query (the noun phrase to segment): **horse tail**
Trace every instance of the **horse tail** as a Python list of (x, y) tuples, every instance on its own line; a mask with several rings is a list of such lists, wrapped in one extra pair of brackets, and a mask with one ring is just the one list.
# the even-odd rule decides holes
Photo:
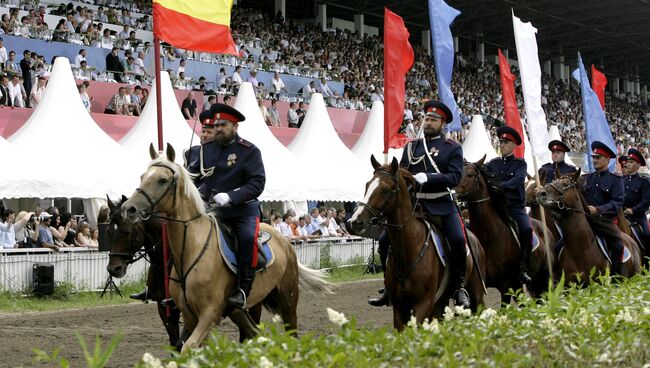
[(299, 288), (314, 294), (333, 294), (332, 288), (334, 286), (326, 280), (327, 276), (326, 272), (318, 270), (311, 269), (305, 266), (298, 261), (299, 281)]

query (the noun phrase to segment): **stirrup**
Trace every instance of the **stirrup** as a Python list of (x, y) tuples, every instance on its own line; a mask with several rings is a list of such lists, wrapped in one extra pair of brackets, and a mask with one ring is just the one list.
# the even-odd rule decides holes
[(175, 309), (176, 307), (176, 305), (173, 299), (172, 298), (168, 298), (160, 301), (160, 305), (164, 307), (170, 307), (171, 309)]
[[(237, 288), (231, 295), (228, 300), (228, 303), (233, 307), (241, 309), (245, 309), (247, 302), (247, 300), (245, 292), (241, 288)], [(236, 292), (240, 292), (242, 297), (243, 297), (243, 303), (240, 303), (236, 298), (240, 295)]]
[(458, 305), (463, 307), (469, 309), (471, 305), (469, 293), (467, 291), (464, 287), (460, 287), (455, 291), (453, 295), (454, 299), (454, 302)]

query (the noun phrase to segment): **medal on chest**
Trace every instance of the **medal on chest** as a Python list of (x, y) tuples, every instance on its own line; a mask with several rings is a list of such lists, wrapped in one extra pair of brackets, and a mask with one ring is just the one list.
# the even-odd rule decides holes
[(227, 166), (229, 167), (235, 164), (237, 159), (237, 155), (233, 153), (227, 157)]
[(435, 147), (433, 147), (430, 151), (432, 156), (435, 157), (437, 157), (440, 151)]

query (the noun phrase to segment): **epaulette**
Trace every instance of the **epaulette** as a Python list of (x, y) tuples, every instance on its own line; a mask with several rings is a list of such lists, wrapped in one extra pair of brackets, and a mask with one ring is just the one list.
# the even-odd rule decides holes
[(238, 141), (238, 143), (248, 148), (252, 147), (253, 145), (252, 143), (240, 138)]
[(451, 139), (447, 138), (445, 139), (445, 143), (452, 145), (456, 145), (459, 144), (459, 143)]

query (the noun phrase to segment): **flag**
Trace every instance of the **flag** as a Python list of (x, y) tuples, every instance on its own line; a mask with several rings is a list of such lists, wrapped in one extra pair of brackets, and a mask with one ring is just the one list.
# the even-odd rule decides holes
[(230, 17), (233, 0), (153, 0), (153, 10), (154, 36), (175, 46), (184, 49), (196, 51), (223, 54), (239, 55), (232, 38), (230, 26)]
[[(587, 74), (582, 61), (580, 53), (578, 53), (578, 60), (579, 68), (572, 73), (573, 77), (580, 82), (582, 98), (583, 110), (587, 147), (587, 151), (590, 151), (591, 144), (595, 141), (599, 141), (607, 145), (613, 152), (617, 152), (617, 148), (603, 110), (598, 99), (597, 95), (590, 86)], [(612, 172), (615, 168), (616, 160), (610, 160), (609, 167)], [(592, 160), (587, 159), (590, 173), (594, 171)]]
[[(515, 76), (511, 73), (508, 61), (499, 48), (498, 52), (501, 87), (502, 92), (506, 125), (515, 129), (522, 139), (524, 138), (523, 129), (518, 109), (514, 87)], [(523, 144), (516, 147), (514, 151), (515, 157), (524, 158), (525, 145)]]
[(542, 162), (547, 162), (549, 159), (549, 153), (547, 148), (548, 142), (548, 131), (545, 113), (541, 105), (541, 70), (539, 62), (536, 35), (537, 30), (530, 22), (524, 23), (512, 12), (514, 33), (524, 100), (528, 130), (528, 134), (531, 144), (531, 149), (533, 156), (538, 158)]
[(453, 119), (451, 123), (446, 127), (450, 131), (460, 131), (462, 127), (457, 105), (453, 94), (451, 90), (451, 81), (453, 72), (454, 56), (454, 49), (453, 40), (450, 27), (454, 20), (461, 12), (449, 6), (442, 0), (429, 0), (429, 16), (434, 57), (436, 77), (438, 86), (438, 93), (441, 101), (452, 111)]
[(596, 69), (593, 63), (591, 67), (592, 75), (592, 87), (598, 98), (600, 102), (602, 108), (605, 109), (605, 88), (607, 84), (607, 78), (603, 73)]
[(405, 135), (398, 133), (403, 121), (405, 100), (405, 75), (411, 67), (414, 61), (414, 53), (408, 39), (410, 35), (401, 17), (385, 8), (384, 21), (384, 101), (385, 105), (384, 114), (384, 153), (387, 153), (389, 148), (398, 148), (404, 145), (408, 139)]

